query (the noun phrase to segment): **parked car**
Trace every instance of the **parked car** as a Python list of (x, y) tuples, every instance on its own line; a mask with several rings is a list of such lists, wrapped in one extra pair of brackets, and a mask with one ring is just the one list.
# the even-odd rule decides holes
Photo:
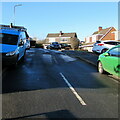
[(49, 45), (48, 44), (47, 49), (54, 49), (58, 50), (61, 49), (61, 45), (57, 42), (51, 42), (53, 43)]
[(110, 49), (104, 53), (99, 56), (98, 61), (98, 69), (99, 73), (103, 74), (103, 73), (107, 72), (116, 76), (120, 77), (120, 61), (119, 63), (120, 59), (120, 45), (119, 45), (117, 46), (116, 46)]
[(60, 43), (62, 49), (70, 49), (71, 47), (71, 46), (65, 43)]
[(0, 29), (0, 48), (3, 48), (1, 49), (0, 50), (0, 54), (2, 54), (2, 62), (4, 66), (4, 64), (7, 65), (16, 65), (20, 59), (21, 60), (23, 58), (24, 58), (26, 51), (26, 47), (25, 43), (26, 37), (25, 30), (27, 30), (22, 28), (22, 30), (19, 28), (15, 28), (5, 27), (4, 25), (4, 28), (1, 24)]
[(30, 40), (26, 39), (26, 44), (25, 42), (26, 46), (26, 49), (29, 50), (30, 48)]
[(50, 45), (49, 45), (45, 48), (50, 49)]
[(92, 50), (93, 52), (100, 53), (100, 54), (105, 52), (109, 49), (119, 44), (120, 44), (120, 42), (114, 41), (97, 41), (93, 46)]

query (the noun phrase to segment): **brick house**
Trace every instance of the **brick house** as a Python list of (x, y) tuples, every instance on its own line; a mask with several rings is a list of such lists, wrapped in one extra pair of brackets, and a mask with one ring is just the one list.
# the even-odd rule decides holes
[(115, 39), (116, 41), (120, 41), (120, 30), (115, 31), (113, 32), (115, 35)]
[(98, 31), (94, 32), (92, 35), (85, 38), (85, 43), (94, 43), (98, 40), (102, 40), (100, 41), (107, 40), (115, 40), (115, 33), (113, 33), (117, 30), (113, 27), (111, 27), (104, 29), (101, 27), (100, 28), (99, 26)]

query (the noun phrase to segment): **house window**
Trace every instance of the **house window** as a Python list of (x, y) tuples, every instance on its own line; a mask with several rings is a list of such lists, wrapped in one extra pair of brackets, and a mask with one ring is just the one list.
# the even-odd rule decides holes
[(60, 40), (64, 42), (68, 40), (65, 39)]
[(55, 38), (49, 38), (49, 41), (50, 43), (55, 42)]
[(68, 40), (68, 38), (61, 38), (60, 41), (63, 42), (67, 42)]

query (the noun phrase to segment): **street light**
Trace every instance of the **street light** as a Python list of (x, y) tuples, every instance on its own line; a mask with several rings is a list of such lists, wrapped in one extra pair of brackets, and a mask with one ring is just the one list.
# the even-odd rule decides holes
[(22, 6), (22, 4), (18, 4), (14, 6), (14, 26), (15, 24), (15, 8), (18, 6)]

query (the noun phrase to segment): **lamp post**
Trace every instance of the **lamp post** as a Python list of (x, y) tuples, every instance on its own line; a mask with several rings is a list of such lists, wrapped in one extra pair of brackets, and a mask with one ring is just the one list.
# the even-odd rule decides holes
[(14, 6), (14, 27), (15, 25), (15, 8), (18, 6), (22, 6), (22, 4), (18, 4)]

